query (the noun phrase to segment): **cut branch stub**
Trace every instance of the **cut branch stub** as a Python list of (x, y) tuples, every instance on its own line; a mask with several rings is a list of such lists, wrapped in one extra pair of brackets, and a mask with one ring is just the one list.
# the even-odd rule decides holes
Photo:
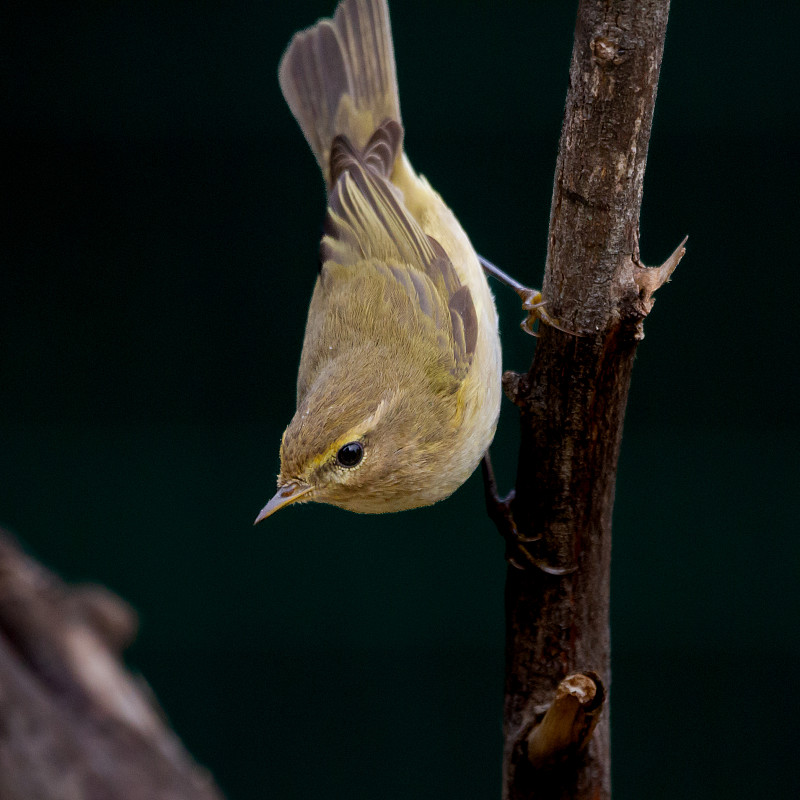
[(557, 688), (554, 699), (539, 722), (530, 731), (527, 737), (529, 759), (534, 768), (541, 769), (556, 766), (581, 752), (588, 744), (601, 713), (605, 698), (605, 691), (599, 676), (593, 673), (577, 673), (564, 678)]

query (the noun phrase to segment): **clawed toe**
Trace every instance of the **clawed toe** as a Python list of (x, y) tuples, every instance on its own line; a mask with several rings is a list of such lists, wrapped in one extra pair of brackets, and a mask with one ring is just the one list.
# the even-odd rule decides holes
[(528, 315), (520, 326), (524, 331), (535, 337), (539, 335), (535, 326), (538, 321), (563, 332), (575, 336), (583, 335), (565, 327), (545, 310), (546, 301), (539, 290), (528, 288), (521, 284), (482, 256), (478, 256), (481, 265), (485, 272), (511, 288), (522, 298), (522, 308)]

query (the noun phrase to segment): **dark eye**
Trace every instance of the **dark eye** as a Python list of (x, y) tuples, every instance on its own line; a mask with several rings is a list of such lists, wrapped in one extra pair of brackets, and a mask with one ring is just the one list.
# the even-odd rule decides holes
[(344, 467), (349, 468), (357, 466), (363, 458), (363, 446), (358, 442), (351, 442), (342, 446), (339, 450), (336, 457), (339, 464)]

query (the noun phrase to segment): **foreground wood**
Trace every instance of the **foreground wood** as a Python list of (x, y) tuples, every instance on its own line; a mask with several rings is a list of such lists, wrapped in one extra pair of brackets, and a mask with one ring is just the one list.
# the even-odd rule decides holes
[[(504, 375), (506, 393), (521, 409), (521, 442), (515, 491), (505, 502), (495, 497), (489, 481), (490, 513), (511, 544), (506, 590), (507, 628), (504, 787), (505, 800), (541, 799), (600, 800), (610, 797), (609, 712), (602, 713), (588, 746), (566, 747), (568, 758), (554, 757), (562, 726), (551, 721), (538, 733), (561, 682), (570, 674), (591, 672), (604, 692), (610, 687), (609, 592), (612, 511), (620, 440), (634, 354), (642, 335), (642, 321), (652, 307), (652, 294), (667, 278), (684, 251), (680, 247), (662, 268), (651, 270), (640, 264), (639, 219), (644, 171), (669, 7), (669, 0), (580, 0), (565, 115), (556, 170), (543, 294), (550, 314), (579, 337), (544, 326), (528, 375)], [(531, 761), (531, 753), (549, 754)]]
[(0, 799), (5, 800), (223, 800), (207, 772), (193, 762), (166, 723), (147, 685), (125, 669), (119, 655), (136, 633), (136, 615), (123, 601), (100, 587), (70, 587), (24, 554), (8, 535), (0, 530)]

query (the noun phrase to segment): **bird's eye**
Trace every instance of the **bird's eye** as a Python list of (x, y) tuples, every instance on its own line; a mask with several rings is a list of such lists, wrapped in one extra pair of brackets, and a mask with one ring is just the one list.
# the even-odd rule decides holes
[(342, 446), (339, 450), (336, 457), (339, 464), (344, 467), (349, 468), (357, 466), (361, 461), (363, 457), (363, 445), (359, 442), (351, 442)]

